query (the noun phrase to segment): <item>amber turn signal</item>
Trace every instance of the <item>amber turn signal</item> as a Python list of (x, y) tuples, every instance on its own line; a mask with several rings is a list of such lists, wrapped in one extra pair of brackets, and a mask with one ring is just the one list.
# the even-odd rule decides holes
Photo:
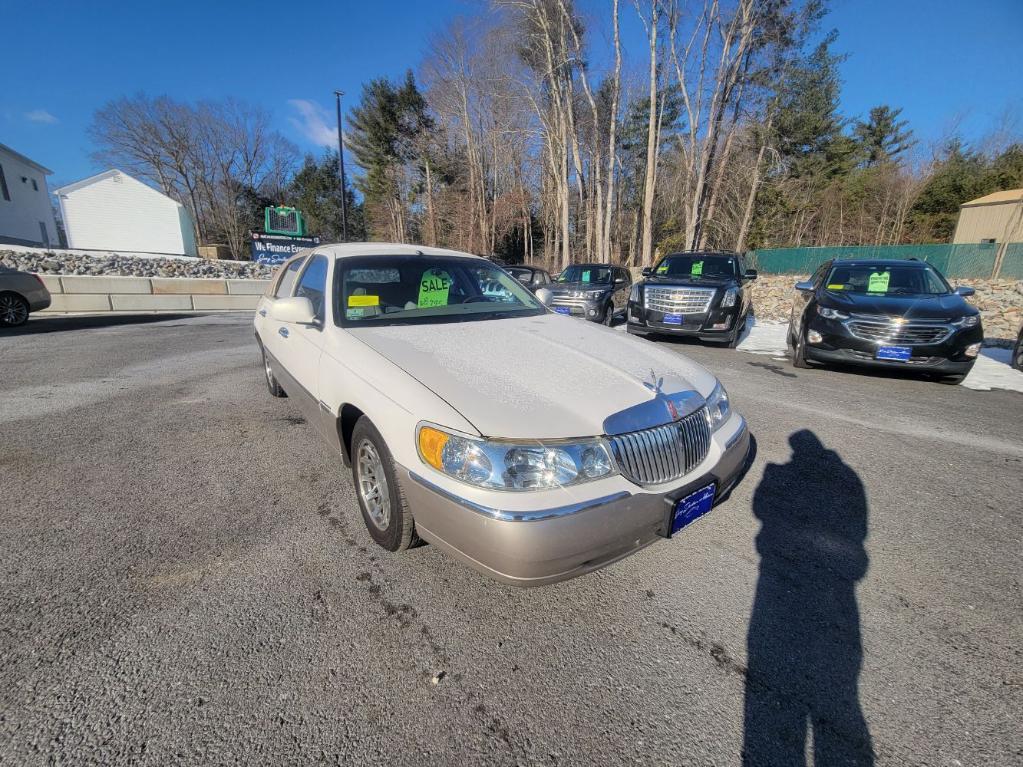
[(449, 439), (449, 435), (439, 430), (424, 425), (419, 431), (418, 440), (419, 452), (424, 461), (435, 468), (442, 469), (442, 451)]

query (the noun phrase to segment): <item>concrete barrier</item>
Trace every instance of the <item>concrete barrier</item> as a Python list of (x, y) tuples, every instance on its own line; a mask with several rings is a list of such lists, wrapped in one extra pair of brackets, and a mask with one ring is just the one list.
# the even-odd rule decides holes
[(42, 313), (94, 313), (111, 312), (134, 313), (164, 313), (238, 311), (254, 310), (261, 295), (269, 284), (268, 280), (173, 278), (147, 278), (69, 275), (65, 276), (40, 275), (51, 295), (51, 306)]

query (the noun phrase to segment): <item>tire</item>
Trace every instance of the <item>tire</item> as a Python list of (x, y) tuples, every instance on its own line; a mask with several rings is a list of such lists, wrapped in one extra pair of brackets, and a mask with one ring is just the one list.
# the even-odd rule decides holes
[(267, 384), (268, 390), (271, 396), (278, 398), (285, 398), (288, 396), (276, 378), (273, 372), (265, 351), (261, 345), (261, 351), (265, 375), (265, 380)]
[(1023, 371), (1023, 333), (1021, 333), (1014, 347), (1010, 363), (1013, 368)]
[(793, 366), (798, 369), (810, 369), (810, 363), (806, 360), (805, 337), (805, 332), (801, 332), (792, 342), (790, 349), (790, 359)]
[(611, 326), (613, 321), (614, 312), (614, 308), (613, 303), (609, 302), (605, 309), (604, 314), (602, 320), (602, 324), (606, 326)]
[(353, 429), (351, 441), (351, 463), (353, 483), (364, 522), (369, 533), (375, 542), (384, 549), (392, 552), (408, 549), (418, 543), (413, 516), (409, 509), (394, 471), (393, 459), (380, 433), (366, 416), (361, 416)]
[(27, 322), (30, 310), (28, 302), (21, 296), (12, 292), (4, 292), (0, 294), (0, 326), (5, 327), (18, 327), (23, 325)]
[(725, 344), (725, 347), (733, 349), (737, 347), (741, 339), (743, 330), (745, 329), (747, 322), (747, 317), (744, 317), (739, 320), (737, 320), (732, 332)]

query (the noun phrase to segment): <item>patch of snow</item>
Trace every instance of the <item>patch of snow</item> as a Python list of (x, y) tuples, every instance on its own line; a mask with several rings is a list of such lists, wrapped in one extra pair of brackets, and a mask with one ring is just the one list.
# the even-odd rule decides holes
[(1023, 393), (1023, 373), (1010, 367), (1009, 362), (1011, 355), (1011, 350), (998, 348), (983, 348), (972, 370), (961, 385), (968, 388), (981, 391), (988, 391), (995, 388), (1015, 391)]
[(787, 351), (786, 341), (788, 322), (762, 322), (754, 319), (746, 325), (742, 338), (736, 349), (740, 351), (758, 354), (772, 355), (776, 359), (787, 359), (785, 355)]

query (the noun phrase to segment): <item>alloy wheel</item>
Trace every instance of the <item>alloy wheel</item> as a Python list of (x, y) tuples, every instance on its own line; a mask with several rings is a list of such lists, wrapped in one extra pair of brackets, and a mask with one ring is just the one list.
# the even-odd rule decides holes
[(15, 326), (23, 324), (27, 319), (29, 312), (28, 307), (24, 300), (18, 296), (11, 294), (0, 295), (0, 324)]
[(370, 440), (364, 439), (359, 445), (356, 456), (356, 464), (358, 491), (371, 522), (381, 531), (386, 530), (390, 524), (391, 510), (389, 488), (383, 465), (378, 451)]

